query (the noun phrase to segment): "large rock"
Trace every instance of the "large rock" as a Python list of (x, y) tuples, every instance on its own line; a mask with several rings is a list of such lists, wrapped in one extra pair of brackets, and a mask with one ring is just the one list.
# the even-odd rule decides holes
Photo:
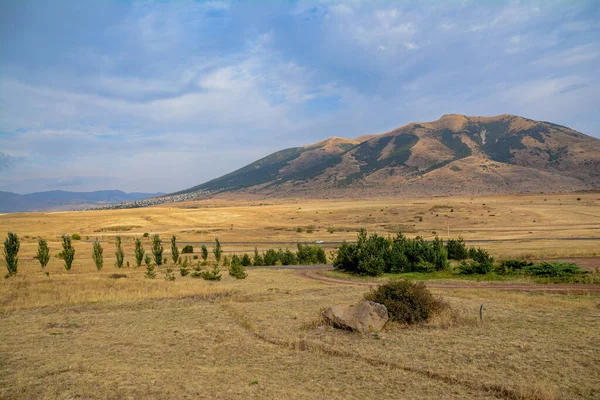
[(387, 308), (382, 304), (369, 301), (363, 301), (355, 306), (333, 306), (324, 311), (323, 315), (325, 322), (335, 327), (348, 330), (356, 331), (364, 334), (367, 333), (380, 331), (389, 319)]

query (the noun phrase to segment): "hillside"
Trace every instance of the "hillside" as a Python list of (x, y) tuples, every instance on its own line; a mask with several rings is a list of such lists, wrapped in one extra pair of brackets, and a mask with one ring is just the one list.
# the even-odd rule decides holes
[(550, 192), (600, 189), (600, 140), (553, 123), (536, 121), (513, 115), (502, 115), (494, 117), (475, 117), (453, 114), (442, 116), (439, 120), (426, 123), (412, 123), (381, 135), (366, 135), (356, 140), (335, 137), (309, 146), (287, 149), (272, 154), (236, 171), (179, 193), (252, 193), (270, 196), (290, 196), (305, 195), (322, 197), (357, 196), (378, 194), (414, 196), (530, 192)]
[(15, 212), (40, 211), (63, 210), (71, 210), (116, 203), (136, 201), (160, 195), (162, 193), (127, 193), (117, 190), (109, 190), (89, 192), (73, 192), (57, 190), (53, 191), (39, 192), (22, 195), (14, 193), (0, 191), (0, 213)]

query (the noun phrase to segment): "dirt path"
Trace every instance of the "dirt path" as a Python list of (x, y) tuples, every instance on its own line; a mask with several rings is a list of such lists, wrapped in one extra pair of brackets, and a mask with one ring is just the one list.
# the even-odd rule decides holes
[[(600, 293), (600, 285), (588, 284), (531, 284), (509, 283), (475, 283), (471, 282), (457, 283), (434, 283), (426, 282), (427, 287), (438, 289), (481, 289), (511, 291), (539, 291), (568, 294), (591, 293)], [(378, 285), (378, 283), (370, 282), (355, 281), (325, 276), (323, 273), (327, 269), (306, 269), (297, 271), (296, 275), (309, 279), (315, 280), (331, 284), (369, 287)]]

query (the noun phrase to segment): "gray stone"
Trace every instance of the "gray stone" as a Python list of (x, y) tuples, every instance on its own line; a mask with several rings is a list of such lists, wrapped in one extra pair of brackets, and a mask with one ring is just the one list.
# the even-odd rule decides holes
[(389, 319), (387, 308), (382, 304), (369, 301), (363, 301), (355, 306), (341, 306), (339, 305), (333, 306), (324, 311), (323, 316), (325, 322), (337, 328), (355, 331), (359, 332), (363, 334), (380, 331)]

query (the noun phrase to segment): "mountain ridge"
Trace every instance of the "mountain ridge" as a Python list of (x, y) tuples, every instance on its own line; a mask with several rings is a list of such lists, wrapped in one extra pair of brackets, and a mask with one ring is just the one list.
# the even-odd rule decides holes
[(468, 116), (460, 114), (445, 114), (439, 120), (428, 122), (413, 122), (379, 135), (364, 135), (356, 139), (344, 139), (336, 136), (310, 145), (285, 149), (271, 154), (226, 175), (182, 191), (175, 194), (206, 193), (250, 193), (276, 197), (297, 195), (346, 196), (353, 190), (368, 188), (371, 194), (399, 194), (411, 196), (451, 195), (455, 194), (595, 190), (600, 189), (600, 140), (554, 123), (534, 120), (509, 114), (494, 116)]

